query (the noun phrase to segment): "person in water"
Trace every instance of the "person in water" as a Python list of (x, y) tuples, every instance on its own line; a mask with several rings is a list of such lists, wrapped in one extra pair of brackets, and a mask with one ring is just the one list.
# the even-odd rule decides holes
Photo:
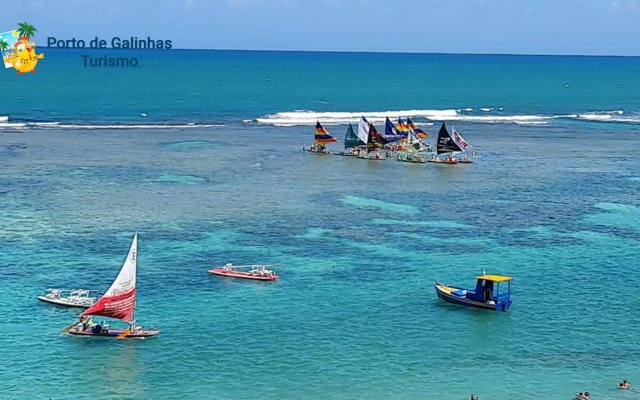
[(470, 398), (470, 400), (478, 400), (478, 396), (477, 396), (474, 394), (472, 394)]
[(628, 382), (627, 379), (624, 379), (623, 381), (618, 384), (618, 388), (622, 390), (627, 390), (631, 388), (631, 386)]

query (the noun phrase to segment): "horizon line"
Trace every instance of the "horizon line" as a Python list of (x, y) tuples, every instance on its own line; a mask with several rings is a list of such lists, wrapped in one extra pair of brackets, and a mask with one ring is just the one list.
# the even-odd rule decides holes
[(544, 53), (508, 53), (460, 52), (430, 52), (408, 51), (376, 51), (354, 50), (319, 50), (265, 49), (241, 49), (209, 48), (182, 48), (160, 49), (136, 48), (115, 48), (111, 47), (107, 48), (64, 48), (45, 46), (38, 47), (57, 50), (101, 50), (158, 51), (184, 50), (195, 51), (223, 51), (246, 52), (270, 52), (293, 53), (334, 53), (357, 54), (387, 54), (410, 55), (458, 55), (481, 56), (518, 56), (549, 57), (615, 57), (638, 58), (640, 55), (604, 54), (588, 54)]

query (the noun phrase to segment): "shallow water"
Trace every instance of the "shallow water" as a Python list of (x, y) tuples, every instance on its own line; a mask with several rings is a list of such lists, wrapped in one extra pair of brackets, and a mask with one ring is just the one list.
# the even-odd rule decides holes
[[(457, 127), (477, 148), (476, 164), (455, 166), (374, 161), (310, 154), (299, 150), (310, 141), (310, 128), (231, 124), (223, 128), (102, 130), (98, 133), (71, 129), (30, 129), (0, 133), (0, 152), (5, 160), (0, 179), (0, 280), (1, 336), (0, 393), (7, 398), (67, 398), (99, 388), (98, 398), (214, 398), (462, 399), (476, 392), (483, 400), (518, 398), (523, 391), (536, 398), (567, 399), (575, 392), (589, 389), (597, 399), (633, 398), (633, 393), (620, 393), (614, 388), (619, 379), (640, 380), (640, 353), (637, 348), (637, 273), (639, 227), (638, 132), (612, 125), (552, 124), (548, 126), (461, 124)], [(77, 311), (37, 303), (35, 297), (49, 287), (106, 289), (116, 275), (136, 227), (139, 231), (138, 321), (162, 331), (157, 338), (141, 341), (89, 340), (57, 334), (77, 317)], [(507, 315), (460, 308), (438, 301), (431, 284), (435, 280), (469, 287), (482, 270), (513, 275), (513, 308)], [(206, 269), (226, 263), (278, 263), (281, 280), (274, 283), (245, 282), (209, 276)], [(345, 126), (330, 129), (340, 135)]]

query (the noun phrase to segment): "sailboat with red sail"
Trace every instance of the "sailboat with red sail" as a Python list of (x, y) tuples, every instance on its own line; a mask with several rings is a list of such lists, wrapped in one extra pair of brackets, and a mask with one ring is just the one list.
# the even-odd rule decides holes
[[(144, 338), (157, 335), (160, 330), (146, 330), (136, 324), (135, 317), (136, 295), (137, 257), (137, 246), (138, 236), (137, 231), (134, 236), (127, 256), (116, 279), (102, 297), (93, 305), (82, 313), (80, 317), (80, 322), (74, 323), (63, 331), (74, 335), (87, 336), (97, 336), (123, 338)], [(121, 320), (129, 324), (127, 329), (112, 329), (107, 325), (93, 322), (93, 316), (102, 316)]]

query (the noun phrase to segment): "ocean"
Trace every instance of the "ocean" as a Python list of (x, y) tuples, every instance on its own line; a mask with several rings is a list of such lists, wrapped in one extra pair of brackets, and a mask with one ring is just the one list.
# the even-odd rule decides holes
[[(637, 395), (615, 389), (621, 379), (640, 383), (638, 246), (640, 239), (640, 58), (479, 55), (216, 51), (90, 51), (37, 48), (45, 54), (34, 73), (18, 77), (12, 69), (0, 72), (0, 214), (0, 301), (0, 399), (70, 399), (85, 395), (99, 399), (466, 399), (474, 392), (481, 400), (523, 398), (570, 399), (575, 392), (590, 390), (594, 399), (635, 399)], [(432, 145), (441, 122), (452, 124), (475, 148), (473, 165), (406, 164), (390, 160), (379, 162), (302, 152), (312, 141), (316, 119), (341, 141), (328, 146), (340, 150), (347, 125), (364, 115), (382, 129), (385, 116), (408, 117), (430, 133)], [(160, 336), (146, 340), (102, 340), (58, 334), (78, 317), (79, 311), (39, 303), (35, 297), (51, 287), (106, 290), (118, 272), (136, 228), (139, 233), (137, 321), (144, 326), (160, 328)], [(511, 311), (498, 313), (453, 306), (437, 299), (432, 282), (471, 287), (483, 271), (513, 276)], [(281, 280), (265, 283), (209, 276), (207, 269), (227, 263), (275, 263)], [(138, 68), (83, 68), (83, 55), (138, 58)]]

